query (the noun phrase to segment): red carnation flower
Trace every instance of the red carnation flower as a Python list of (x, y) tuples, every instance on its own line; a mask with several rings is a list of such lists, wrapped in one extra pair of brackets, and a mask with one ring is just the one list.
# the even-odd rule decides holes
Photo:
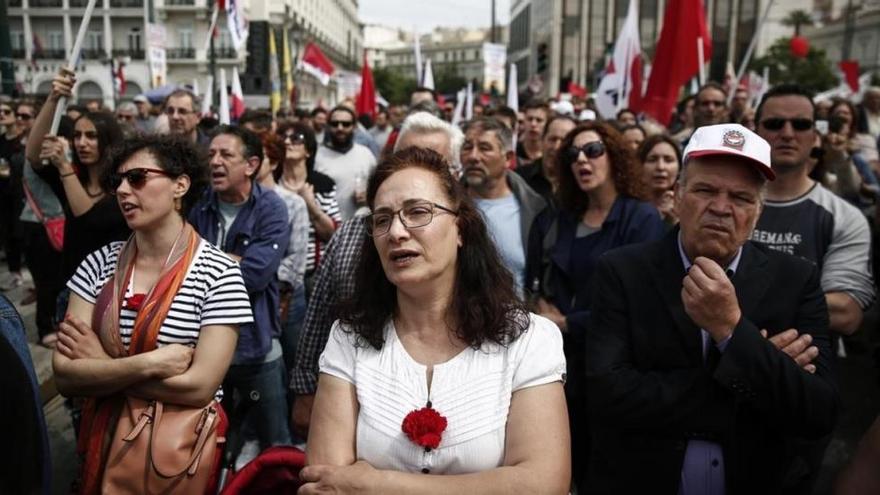
[(427, 449), (434, 449), (438, 447), (442, 439), (442, 434), (445, 430), (447, 426), (447, 419), (429, 406), (421, 409), (411, 411), (404, 419), (402, 425), (402, 430), (407, 436), (414, 443)]
[(125, 299), (125, 307), (136, 311), (140, 310), (147, 294), (140, 293), (138, 294), (134, 294), (130, 297)]

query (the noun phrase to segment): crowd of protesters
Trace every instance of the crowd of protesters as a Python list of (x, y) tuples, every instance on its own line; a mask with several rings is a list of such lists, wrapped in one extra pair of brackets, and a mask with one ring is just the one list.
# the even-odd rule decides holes
[[(453, 104), (438, 105), (434, 91), (418, 87), (408, 104), (379, 109), (375, 116), (357, 115), (353, 103), (288, 111), (249, 110), (233, 125), (221, 125), (189, 90), (177, 89), (155, 105), (141, 95), (109, 112), (96, 102), (68, 107), (54, 136), (48, 133), (59, 99), (71, 96), (76, 74), (61, 70), (44, 102), (0, 100), (0, 232), (9, 273), (0, 290), (20, 288), (26, 266), (33, 282), (21, 304), (36, 303), (37, 344), (54, 349), (54, 377), (72, 415), (83, 465), (75, 489), (84, 494), (107, 489), (115, 419), (137, 398), (194, 407), (216, 402), (228, 439), (225, 457), (234, 471), (273, 446), (306, 446), (310, 467), (301, 472), (305, 493), (393, 492), (664, 493), (811, 493), (840, 408), (834, 360), (846, 357), (844, 338), (859, 330), (876, 293), (872, 250), (880, 191), (880, 88), (868, 88), (860, 98), (819, 101), (797, 85), (777, 85), (755, 102), (746, 90), (709, 83), (681, 101), (666, 126), (624, 108), (612, 119), (599, 119), (589, 100), (546, 102), (533, 98), (518, 111), (497, 103), (476, 106), (472, 120), (454, 123)], [(880, 486), (870, 466), (875, 450), (863, 447), (840, 480), (841, 493), (869, 493)], [(406, 419), (419, 412), (444, 415), (431, 441), (409, 435)], [(880, 449), (876, 425), (865, 444)]]

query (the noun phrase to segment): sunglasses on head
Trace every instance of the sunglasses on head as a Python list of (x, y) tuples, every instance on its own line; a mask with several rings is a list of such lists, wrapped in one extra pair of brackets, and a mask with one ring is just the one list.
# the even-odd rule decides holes
[(353, 125), (353, 121), (339, 121), (335, 120), (328, 123), (331, 128), (341, 127), (345, 128), (349, 128)]
[(806, 118), (795, 118), (791, 119), (779, 118), (768, 118), (761, 121), (761, 125), (766, 129), (772, 131), (779, 131), (785, 126), (786, 122), (790, 122), (794, 131), (805, 131), (813, 128), (814, 124), (813, 120)]
[(594, 141), (579, 147), (575, 146), (571, 146), (565, 150), (562, 155), (563, 160), (568, 163), (574, 163), (582, 151), (586, 157), (592, 159), (597, 158), (605, 154), (605, 147), (603, 142), (599, 141)]
[(109, 182), (110, 192), (114, 193), (121, 185), (124, 179), (134, 189), (140, 189), (145, 185), (148, 179), (148, 175), (152, 173), (168, 177), (172, 177), (172, 175), (165, 171), (160, 169), (146, 168), (134, 168), (122, 173), (114, 173), (110, 175)]

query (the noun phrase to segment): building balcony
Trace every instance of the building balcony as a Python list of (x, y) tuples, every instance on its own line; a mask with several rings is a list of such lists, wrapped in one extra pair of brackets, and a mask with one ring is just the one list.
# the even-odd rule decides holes
[[(29, 0), (29, 8), (62, 8), (62, 0)], [(21, 4), (19, 1), (19, 7)]]
[(145, 60), (145, 50), (121, 49), (112, 49), (112, 55), (114, 58), (129, 57), (133, 60)]
[(170, 48), (166, 50), (166, 57), (169, 59), (179, 60), (180, 59), (195, 59), (196, 52), (195, 48)]
[(237, 51), (231, 47), (215, 47), (215, 55), (217, 58), (228, 59), (237, 59), (238, 55)]
[(144, 4), (144, 0), (110, 0), (110, 8), (143, 8)]
[(22, 6), (22, 0), (8, 0), (8, 7), (13, 8), (21, 8)]
[[(70, 8), (84, 8), (88, 5), (88, 0), (68, 0), (68, 4)], [(96, 5), (97, 8), (100, 5)]]
[(33, 58), (40, 60), (63, 60), (67, 58), (67, 53), (62, 49), (45, 49), (41, 51), (33, 54)]
[(195, 0), (165, 0), (165, 7), (194, 7), (196, 4)]
[(106, 52), (102, 49), (83, 49), (81, 52), (81, 60), (100, 60), (106, 58)]
[(25, 57), (25, 50), (23, 49), (12, 49), (12, 58), (15, 59), (24, 59)]

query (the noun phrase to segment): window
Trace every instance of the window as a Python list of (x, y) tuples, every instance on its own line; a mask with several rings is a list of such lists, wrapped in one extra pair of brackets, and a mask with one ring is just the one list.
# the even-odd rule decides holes
[(13, 50), (25, 50), (24, 35), (23, 31), (10, 30), (11, 45)]
[(142, 36), (141, 31), (139, 27), (135, 27), (131, 29), (128, 35), (128, 42), (129, 50), (136, 51), (142, 51)]
[[(64, 50), (64, 45), (63, 32), (59, 31), (50, 31), (48, 34), (48, 50)], [(89, 31), (89, 35), (93, 34)], [(98, 47), (94, 47), (97, 49), (100, 45)]]
[[(103, 31), (88, 31), (87, 36), (86, 45), (89, 50), (103, 50)], [(61, 42), (61, 46), (55, 48), (52, 44), (53, 33), (50, 33), (50, 45), (53, 49), (58, 48), (63, 48), (63, 41)], [(61, 35), (59, 32), (59, 38)]]
[(193, 32), (192, 27), (183, 27), (178, 29), (178, 33), (179, 47), (188, 49), (193, 47)]

